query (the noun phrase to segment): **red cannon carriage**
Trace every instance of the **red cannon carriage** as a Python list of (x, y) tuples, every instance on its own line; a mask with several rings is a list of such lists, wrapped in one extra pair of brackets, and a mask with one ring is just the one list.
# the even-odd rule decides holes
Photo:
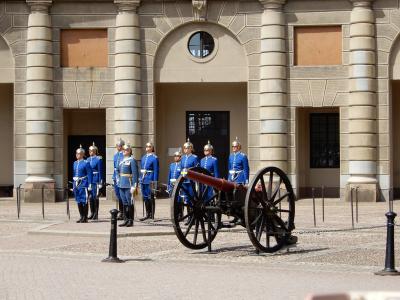
[[(295, 206), (295, 198), (290, 181), (283, 171), (275, 167), (268, 167), (261, 170), (255, 175), (248, 186), (239, 185), (220, 178), (214, 178), (205, 169), (196, 167), (186, 170), (177, 181), (172, 194), (171, 211), (172, 221), (176, 235), (182, 244), (191, 249), (202, 249), (208, 246), (210, 250), (212, 242), (221, 228), (232, 227), (236, 225), (240, 225), (246, 228), (249, 237), (256, 250), (269, 253), (277, 251), (287, 245), (295, 243), (297, 239), (290, 234), (294, 228)], [(234, 224), (223, 220), (222, 215), (234, 217), (239, 221)]]

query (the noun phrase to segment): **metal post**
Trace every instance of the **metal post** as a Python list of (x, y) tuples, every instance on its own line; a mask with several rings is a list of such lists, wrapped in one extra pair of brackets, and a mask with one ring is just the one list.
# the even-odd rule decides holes
[(109, 256), (106, 258), (101, 261), (103, 262), (121, 263), (125, 261), (120, 260), (117, 256), (117, 221), (118, 209), (113, 209), (110, 211), (111, 217), (111, 226), (110, 237), (109, 252)]
[(44, 206), (44, 184), (42, 187), (42, 215), (43, 219), (45, 219)]
[(321, 194), (322, 198), (322, 220), (324, 223), (325, 219), (325, 206), (324, 191), (324, 186), (322, 186), (321, 190), (322, 196)]
[(211, 244), (212, 243), (211, 240), (211, 214), (209, 210), (208, 217), (208, 221), (207, 219), (208, 225), (208, 242), (207, 240), (208, 248), (208, 252), (211, 252), (212, 251)]
[(350, 190), (351, 196), (350, 194), (351, 198), (350, 196), (351, 208), (351, 215), (352, 223), (352, 227), (354, 230), (354, 219), (353, 204), (353, 189), (355, 188), (351, 188)]
[(356, 199), (355, 197), (356, 203), (356, 223), (358, 223), (358, 206), (359, 208), (358, 201), (358, 191), (359, 187), (356, 187)]
[(66, 197), (65, 201), (66, 199), (67, 211), (68, 218), (70, 221), (70, 212), (69, 197), (69, 193), (68, 186), (64, 191), (64, 197)]
[(20, 216), (20, 186), (18, 186), (17, 189), (17, 198), (16, 196), (17, 200), (17, 216), (19, 220)]
[(386, 213), (387, 221), (387, 234), (386, 249), (385, 262), (385, 266), (383, 270), (378, 272), (375, 272), (376, 275), (383, 275), (381, 276), (390, 275), (400, 275), (400, 271), (399, 273), (395, 268), (395, 264), (394, 243), (394, 220), (397, 215), (397, 214), (391, 211), (390, 211)]
[(316, 189), (312, 188), (312, 192), (313, 206), (313, 215), (314, 223), (314, 227), (316, 227), (316, 219), (315, 204), (315, 190)]

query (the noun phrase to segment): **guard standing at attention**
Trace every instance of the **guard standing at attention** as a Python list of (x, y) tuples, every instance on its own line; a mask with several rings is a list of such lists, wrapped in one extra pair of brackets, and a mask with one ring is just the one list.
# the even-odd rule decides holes
[(171, 194), (177, 179), (178, 179), (181, 173), (181, 165), (180, 163), (182, 154), (180, 150), (174, 153), (174, 162), (170, 164), (169, 168), (167, 192), (168, 192), (171, 197)]
[(232, 152), (229, 157), (228, 170), (229, 168), (229, 176), (228, 180), (235, 183), (240, 184), (247, 185), (249, 181), (249, 168), (248, 159), (246, 155), (241, 151), (241, 145), (237, 137), (232, 143)]
[[(183, 148), (184, 154), (181, 159), (181, 174), (185, 176), (187, 173), (187, 169), (199, 166), (199, 160), (197, 156), (198, 155), (193, 154), (194, 150), (193, 145), (188, 138), (186, 143), (184, 143)], [(189, 191), (190, 196), (193, 197), (193, 192), (194, 192), (191, 186), (190, 181), (191, 180), (187, 179), (182, 183), (187, 191)], [(186, 202), (187, 201), (186, 197), (187, 195), (184, 196)]]
[(88, 219), (98, 220), (99, 203), (99, 199), (100, 191), (103, 185), (102, 170), (103, 172), (103, 160), (101, 156), (98, 156), (98, 149), (94, 142), (89, 148), (89, 157), (87, 160), (91, 166), (92, 172), (92, 188), (90, 202), (90, 206), (91, 214)]
[[(202, 158), (200, 162), (200, 166), (210, 172), (210, 174), (214, 177), (219, 178), (218, 161), (216, 157), (212, 155), (213, 153), (213, 147), (210, 143), (210, 141), (208, 141), (208, 143), (204, 146), (203, 151), (204, 149), (204, 158)], [(206, 194), (206, 201), (210, 201), (214, 194), (213, 188), (208, 186), (207, 189), (205, 196)]]
[[(247, 185), (249, 181), (249, 168), (248, 159), (246, 155), (241, 151), (241, 144), (236, 136), (236, 138), (232, 143), (232, 152), (229, 157), (228, 167), (229, 171), (228, 181), (234, 182), (238, 184)], [(229, 222), (231, 223), (240, 224), (244, 223), (236, 217)]]
[(117, 175), (119, 179), (118, 185), (120, 194), (123, 204), (123, 208), (125, 217), (125, 221), (119, 225), (120, 227), (124, 226), (129, 227), (133, 227), (134, 211), (134, 198), (137, 194), (138, 178), (138, 171), (137, 164), (136, 160), (132, 156), (132, 147), (128, 144), (123, 145), (123, 160), (119, 164), (117, 171)]
[(146, 220), (150, 218), (154, 219), (155, 203), (155, 196), (152, 192), (152, 190), (154, 194), (157, 189), (157, 185), (159, 173), (159, 161), (158, 157), (154, 154), (154, 143), (148, 142), (145, 149), (146, 153), (141, 159), (140, 181), (141, 187), (142, 197), (145, 204), (146, 214), (140, 221)]
[(92, 189), (92, 170), (89, 163), (84, 159), (85, 151), (81, 145), (76, 151), (76, 160), (73, 164), (73, 188), (74, 196), (78, 206), (80, 218), (76, 223), (87, 223), (88, 205), (87, 201), (88, 199), (88, 191), (90, 192)]
[(117, 152), (115, 154), (113, 158), (113, 162), (114, 170), (112, 178), (114, 187), (115, 194), (118, 200), (119, 206), (119, 213), (117, 219), (122, 221), (123, 217), (123, 204), (122, 199), (120, 195), (118, 181), (119, 183), (119, 179), (117, 176), (117, 171), (120, 163), (123, 159), (124, 158), (123, 153), (123, 147), (126, 143), (121, 139), (119, 139), (116, 144), (116, 148)]

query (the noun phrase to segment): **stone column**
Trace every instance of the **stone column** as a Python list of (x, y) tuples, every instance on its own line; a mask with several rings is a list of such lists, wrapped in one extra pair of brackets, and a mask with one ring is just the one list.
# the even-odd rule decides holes
[(351, 188), (359, 187), (359, 199), (363, 201), (377, 201), (377, 179), (376, 181), (377, 167), (376, 98), (375, 59), (376, 59), (375, 46), (375, 20), (374, 13), (371, 7), (373, 0), (351, 0), (353, 7), (351, 14), (350, 35), (350, 65), (349, 72), (350, 84), (349, 107), (349, 173), (350, 175), (347, 186), (346, 199), (349, 199)]
[(140, 0), (116, 0), (114, 1), (118, 8), (118, 14), (116, 18), (115, 41), (115, 93), (114, 116), (115, 120), (114, 127), (115, 140), (120, 137), (131, 144), (133, 148), (133, 153), (136, 158), (140, 158), (142, 144), (141, 141), (141, 86), (140, 53), (140, 40), (139, 17), (137, 11), (140, 4)]
[(27, 41), (27, 64), (26, 87), (26, 165), (28, 177), (25, 182), (25, 201), (41, 201), (42, 193), (42, 187), (45, 186), (45, 201), (55, 201), (55, 196), (54, 192), (55, 182), (53, 177), (54, 151), (53, 121), (54, 109), (53, 93), (52, 44), (51, 18), (48, 12), (49, 8), (52, 4), (52, 0), (27, 0), (27, 3), (30, 7), (30, 12), (28, 20)]
[(264, 8), (262, 16), (261, 45), (260, 72), (260, 126), (261, 134), (260, 147), (260, 158), (262, 166), (276, 166), (287, 172), (288, 170), (288, 137), (287, 132), (288, 128), (287, 123), (288, 112), (286, 90), (286, 34), (285, 17), (282, 11), (285, 0), (260, 0)]

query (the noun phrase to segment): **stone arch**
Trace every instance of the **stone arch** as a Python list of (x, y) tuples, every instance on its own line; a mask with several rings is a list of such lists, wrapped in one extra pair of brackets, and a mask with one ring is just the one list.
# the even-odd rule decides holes
[[(172, 29), (162, 37), (155, 51), (155, 56), (153, 64), (155, 82), (169, 82), (172, 77), (174, 82), (244, 82), (248, 81), (248, 62), (246, 50), (236, 35), (226, 27), (216, 23), (208, 22), (188, 22)], [(190, 36), (197, 31), (204, 31), (208, 32), (213, 36), (215, 43), (215, 48), (210, 57), (203, 60), (199, 60), (192, 57), (187, 49), (187, 42)], [(232, 66), (232, 62), (235, 62), (235, 66)]]
[(14, 81), (14, 60), (12, 52), (10, 48), (5, 40), (1, 35), (0, 38), (0, 83), (13, 83)]

